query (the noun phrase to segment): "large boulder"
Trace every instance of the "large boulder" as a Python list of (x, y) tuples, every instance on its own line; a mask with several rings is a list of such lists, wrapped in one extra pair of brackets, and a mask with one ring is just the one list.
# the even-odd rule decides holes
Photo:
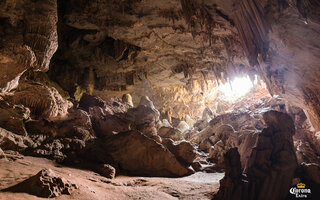
[(87, 112), (88, 112), (90, 107), (96, 107), (94, 106), (100, 107), (104, 107), (106, 103), (99, 97), (93, 96), (86, 93), (84, 93), (81, 98), (79, 103), (79, 107)]
[(102, 137), (108, 137), (113, 135), (114, 133), (119, 132), (126, 131), (130, 129), (130, 122), (122, 115), (117, 115), (113, 113), (111, 113), (100, 107), (92, 107), (88, 109), (90, 110), (89, 111), (92, 122), (94, 131), (96, 132), (97, 136)]
[(101, 164), (95, 167), (97, 168), (95, 169), (100, 175), (110, 179), (113, 179), (115, 177), (116, 173), (116, 172), (115, 168), (108, 164)]
[(60, 196), (62, 194), (66, 194), (70, 195), (73, 190), (77, 189), (77, 185), (72, 183), (64, 178), (58, 176), (50, 169), (43, 169), (35, 175), (24, 181), (18, 184), (4, 190), (4, 191), (17, 192), (27, 193), (40, 197), (47, 198), (51, 198)]
[(184, 141), (174, 142), (173, 140), (169, 139), (164, 139), (163, 138), (162, 143), (169, 151), (175, 155), (178, 160), (179, 161), (186, 166), (190, 166), (193, 162), (195, 159), (197, 155), (195, 149), (190, 142), (186, 141)]
[(239, 146), (238, 145), (238, 135), (230, 125), (220, 125), (222, 126), (218, 127), (215, 133), (214, 137), (210, 138), (211, 144), (215, 145), (209, 150), (209, 158), (210, 158), (214, 159), (217, 163), (218, 165), (222, 165), (223, 163), (223, 157), (226, 152), (231, 148)]
[(62, 118), (67, 115), (68, 109), (72, 107), (72, 103), (64, 99), (58, 92), (55, 88), (45, 86), (39, 83), (33, 82), (24, 82), (19, 84), (19, 86), (12, 96), (8, 96), (8, 101), (14, 104), (21, 104), (26, 107), (30, 108), (32, 117), (37, 119), (40, 118), (51, 120), (57, 118)]
[(127, 132), (122, 132), (115, 135), (104, 140), (98, 139), (85, 149), (84, 153), (87, 158), (92, 160), (92, 161), (110, 164), (118, 169), (131, 175), (146, 176), (154, 176), (175, 177), (184, 176), (192, 173), (192, 171), (180, 163), (174, 155), (166, 148), (161, 144), (141, 133), (137, 131), (129, 131)]
[[(88, 105), (89, 112), (92, 123), (93, 128), (98, 137), (107, 137), (111, 136), (115, 133), (130, 130), (130, 122), (127, 118), (126, 114), (128, 110), (131, 107), (128, 105), (123, 103), (121, 99), (115, 97), (103, 103), (102, 107), (102, 102), (94, 104), (95, 105)], [(95, 102), (97, 99), (95, 96)], [(94, 97), (89, 97), (92, 99)]]
[(68, 161), (75, 162), (79, 159), (77, 155), (79, 151), (85, 147), (85, 143), (89, 140), (95, 137), (94, 132), (91, 125), (91, 121), (89, 115), (85, 111), (78, 109), (71, 108), (69, 111), (68, 115), (63, 119), (53, 121), (41, 120), (31, 120), (26, 123), (26, 128), (29, 134), (29, 137), (33, 140), (34, 144), (33, 148), (27, 150), (27, 154), (35, 156), (47, 157), (53, 159), (60, 162), (68, 160)]
[(132, 128), (140, 131), (146, 135), (150, 137), (154, 137), (157, 135), (157, 131), (156, 127), (159, 122), (160, 115), (159, 111), (155, 108), (152, 101), (146, 96), (142, 96), (140, 100), (139, 104), (136, 108), (132, 108), (128, 109), (127, 116), (127, 118), (131, 121), (132, 125)]
[(183, 139), (183, 135), (179, 129), (171, 127), (166, 127), (165, 126), (161, 127), (158, 131), (158, 135), (162, 138), (169, 138), (175, 141), (178, 141)]

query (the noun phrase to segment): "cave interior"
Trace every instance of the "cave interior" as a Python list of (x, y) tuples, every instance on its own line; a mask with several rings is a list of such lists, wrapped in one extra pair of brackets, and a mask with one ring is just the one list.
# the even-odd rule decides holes
[(153, 199), (275, 200), (304, 198), (309, 199), (320, 199), (320, 0), (89, 0), (2, 0), (0, 4), (0, 200), (56, 198), (61, 199)]

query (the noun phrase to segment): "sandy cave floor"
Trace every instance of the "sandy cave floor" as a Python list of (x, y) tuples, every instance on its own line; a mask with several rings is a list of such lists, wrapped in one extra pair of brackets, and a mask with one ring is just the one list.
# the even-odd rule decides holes
[[(212, 199), (212, 196), (218, 191), (219, 185), (219, 181), (224, 175), (224, 173), (207, 173), (199, 172), (187, 177), (177, 178), (139, 177), (118, 176), (112, 180), (105, 178), (94, 172), (86, 170), (73, 168), (62, 166), (50, 160), (43, 158), (39, 158), (26, 156), (22, 159), (11, 161), (0, 159), (0, 190), (16, 184), (34, 175), (44, 168), (50, 168), (57, 174), (77, 184), (79, 188), (70, 195), (63, 195), (54, 199), (78, 199), (76, 200), (103, 199), (162, 199)], [(23, 193), (0, 192), (0, 200), (43, 199), (29, 194)]]

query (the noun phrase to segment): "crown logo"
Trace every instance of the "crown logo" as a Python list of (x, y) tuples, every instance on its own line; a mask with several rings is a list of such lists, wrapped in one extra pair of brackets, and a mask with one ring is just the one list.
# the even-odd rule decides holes
[(297, 188), (302, 189), (306, 188), (305, 187), (305, 184), (303, 183), (298, 183), (297, 186)]

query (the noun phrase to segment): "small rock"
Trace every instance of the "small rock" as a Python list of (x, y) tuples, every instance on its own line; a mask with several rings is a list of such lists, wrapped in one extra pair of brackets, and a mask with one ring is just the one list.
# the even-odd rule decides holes
[(116, 172), (115, 168), (108, 164), (101, 164), (103, 165), (99, 165), (96, 170), (97, 170), (98, 173), (103, 176), (107, 178), (112, 179), (115, 177)]

